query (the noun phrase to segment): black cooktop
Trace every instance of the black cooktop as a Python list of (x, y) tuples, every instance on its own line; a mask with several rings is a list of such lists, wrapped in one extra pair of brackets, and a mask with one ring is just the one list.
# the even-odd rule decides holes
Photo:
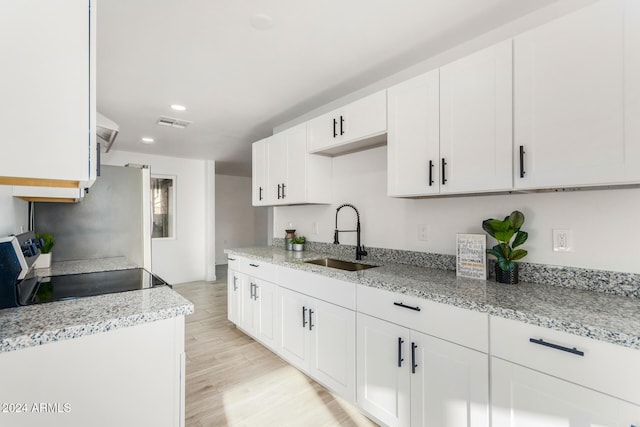
[(18, 299), (20, 305), (29, 305), (113, 293), (144, 289), (168, 284), (153, 274), (141, 268), (121, 270), (54, 276), (35, 278), (31, 280), (25, 280), (18, 284)]

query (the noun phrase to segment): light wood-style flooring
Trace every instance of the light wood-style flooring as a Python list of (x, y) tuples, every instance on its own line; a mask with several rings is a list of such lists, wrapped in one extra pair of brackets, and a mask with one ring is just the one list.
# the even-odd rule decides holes
[(218, 282), (197, 282), (174, 285), (175, 290), (194, 303), (196, 312), (186, 318), (186, 427), (233, 426), (376, 426), (352, 405), (334, 396), (323, 387), (243, 333), (227, 320), (227, 305), (226, 265), (217, 270)]

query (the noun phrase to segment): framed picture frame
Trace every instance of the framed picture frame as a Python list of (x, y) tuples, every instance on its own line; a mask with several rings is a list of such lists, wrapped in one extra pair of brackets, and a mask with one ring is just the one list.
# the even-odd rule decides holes
[(463, 277), (486, 280), (487, 276), (486, 236), (483, 234), (456, 234), (456, 276)]

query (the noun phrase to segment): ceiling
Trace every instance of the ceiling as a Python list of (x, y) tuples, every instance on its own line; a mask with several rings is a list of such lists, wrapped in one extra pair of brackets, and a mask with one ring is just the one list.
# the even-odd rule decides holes
[[(97, 87), (98, 110), (119, 124), (121, 129), (114, 149), (180, 157), (215, 160), (217, 173), (251, 176), (251, 143), (272, 134), (272, 128), (356, 90), (360, 89), (460, 43), (551, 3), (555, 0), (163, 0), (107, 0), (98, 4)], [(161, 115), (194, 122), (185, 129), (161, 127), (154, 124)], [(254, 17), (262, 14), (271, 18), (271, 29), (262, 29), (269, 21)], [(188, 107), (183, 113), (169, 108), (172, 103)], [(141, 144), (141, 137), (154, 137), (153, 145)]]

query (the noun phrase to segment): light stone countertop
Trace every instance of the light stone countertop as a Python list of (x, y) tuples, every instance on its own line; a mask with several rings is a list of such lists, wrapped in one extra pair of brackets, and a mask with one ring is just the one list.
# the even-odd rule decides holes
[[(167, 286), (137, 290), (13, 308), (0, 309), (0, 353), (18, 350), (51, 342), (60, 341), (161, 320), (192, 314), (194, 310), (193, 304)], [(52, 268), (37, 271), (38, 276), (70, 274), (125, 269), (138, 267), (123, 258), (109, 258), (101, 260), (75, 261), (53, 263)]]
[(326, 257), (339, 258), (333, 255), (309, 252), (295, 253), (273, 246), (232, 249), (225, 250), (227, 254), (250, 258), (287, 267), (311, 272), (337, 279), (417, 297), (553, 329), (633, 348), (640, 349), (640, 299), (548, 285), (522, 283), (508, 286), (494, 282), (456, 277), (455, 272), (394, 263), (361, 261), (380, 267), (354, 272), (350, 272), (308, 264), (303, 261)]

